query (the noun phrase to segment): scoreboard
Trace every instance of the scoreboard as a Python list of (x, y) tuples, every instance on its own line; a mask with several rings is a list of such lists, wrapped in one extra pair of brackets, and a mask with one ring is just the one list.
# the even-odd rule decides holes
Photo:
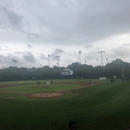
[(64, 76), (68, 76), (73, 75), (73, 70), (68, 69), (64, 69), (61, 71), (61, 75)]

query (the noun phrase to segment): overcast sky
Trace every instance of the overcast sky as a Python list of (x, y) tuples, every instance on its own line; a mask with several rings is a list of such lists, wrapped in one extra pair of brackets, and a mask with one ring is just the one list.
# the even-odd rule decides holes
[[(48, 65), (48, 55), (50, 55), (50, 66), (52, 67), (57, 64), (57, 58), (54, 56), (60, 56), (59, 66), (66, 66), (74, 62), (79, 62), (79, 51), (81, 51), (81, 63), (91, 65), (96, 66), (97, 64), (101, 65), (101, 54), (97, 51), (106, 51), (103, 54), (103, 64), (105, 65), (107, 62), (106, 58), (110, 62), (116, 59), (121, 59), (124, 61), (129, 62), (130, 48), (130, 0), (0, 0), (0, 56), (2, 62), (5, 67), (8, 67), (14, 65), (13, 59), (17, 61), (17, 67), (38, 67)], [(97, 62), (97, 58), (99, 58), (98, 64)], [(1, 63), (0, 68), (2, 68)]]

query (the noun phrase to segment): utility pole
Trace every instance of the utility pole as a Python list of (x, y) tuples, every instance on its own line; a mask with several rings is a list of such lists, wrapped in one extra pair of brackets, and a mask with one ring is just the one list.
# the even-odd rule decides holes
[(97, 53), (101, 53), (101, 64), (103, 67), (103, 62), (102, 53), (105, 53), (105, 51), (100, 51)]

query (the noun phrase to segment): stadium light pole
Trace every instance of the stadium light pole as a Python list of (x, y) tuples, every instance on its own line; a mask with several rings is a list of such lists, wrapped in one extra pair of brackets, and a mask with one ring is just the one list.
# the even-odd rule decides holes
[(105, 51), (100, 51), (97, 53), (101, 53), (101, 64), (103, 67), (103, 62), (102, 53), (105, 53)]
[(81, 51), (79, 51), (79, 59), (81, 65)]
[(62, 56), (54, 56), (56, 57), (58, 62), (57, 61), (58, 68), (59, 66), (59, 58)]

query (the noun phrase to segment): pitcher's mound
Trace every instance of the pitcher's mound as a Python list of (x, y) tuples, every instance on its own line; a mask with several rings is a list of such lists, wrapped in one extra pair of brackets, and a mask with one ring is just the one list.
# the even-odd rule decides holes
[(50, 97), (51, 98), (61, 96), (65, 95), (63, 94), (65, 93), (60, 93), (56, 92), (58, 93), (39, 93), (35, 94), (31, 94), (27, 97), (41, 98), (46, 98)]

